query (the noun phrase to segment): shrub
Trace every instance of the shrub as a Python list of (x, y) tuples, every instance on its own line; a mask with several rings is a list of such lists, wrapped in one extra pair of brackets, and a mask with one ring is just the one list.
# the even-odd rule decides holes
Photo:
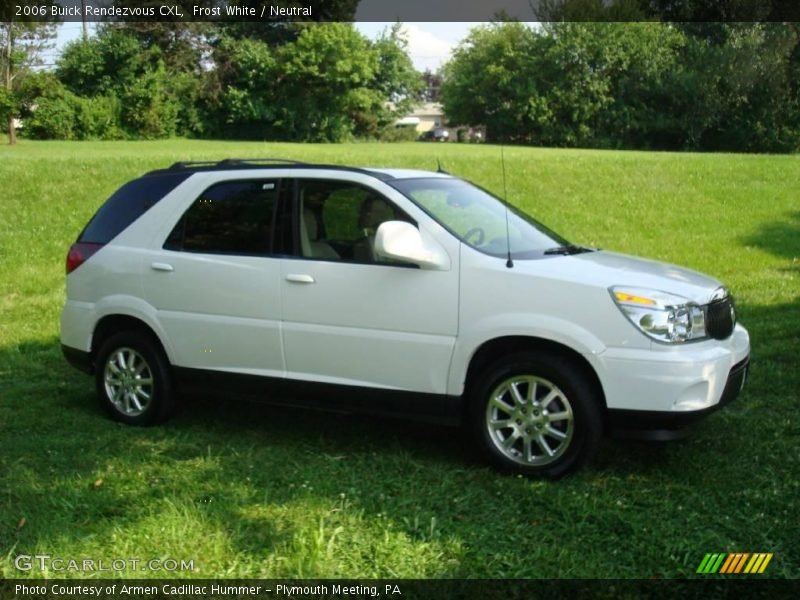
[(76, 115), (75, 135), (77, 139), (94, 139), (105, 140), (122, 139), (126, 137), (120, 126), (121, 103), (117, 97), (113, 95), (80, 98), (80, 105)]
[(386, 142), (396, 142), (415, 141), (419, 137), (415, 127), (389, 125), (380, 131), (378, 135), (378, 140)]
[(75, 132), (76, 116), (80, 108), (80, 99), (76, 96), (62, 87), (46, 96), (41, 96), (31, 108), (31, 117), (25, 121), (25, 131), (28, 136), (38, 139), (55, 139), (70, 140), (75, 139)]
[(178, 105), (166, 92), (166, 73), (163, 70), (147, 74), (142, 77), (128, 90), (123, 99), (125, 110), (122, 116), (122, 125), (135, 136), (146, 139), (166, 138), (175, 135), (177, 129), (178, 111)]
[(121, 105), (119, 99), (112, 95), (84, 98), (77, 96), (62, 86), (47, 91), (34, 100), (26, 114), (24, 132), (30, 137), (37, 139), (83, 140), (97, 139), (101, 140), (120, 139), (126, 137), (119, 124)]

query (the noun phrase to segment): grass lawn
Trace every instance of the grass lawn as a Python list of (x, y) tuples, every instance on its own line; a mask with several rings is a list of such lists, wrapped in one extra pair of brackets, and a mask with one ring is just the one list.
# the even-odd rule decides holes
[[(179, 160), (266, 155), (336, 163), (435, 169), (437, 156), (446, 169), (501, 194), (500, 151), (495, 146), (410, 144), (297, 145), (172, 140), (164, 142), (100, 143), (21, 142), (16, 148), (0, 146), (0, 577), (26, 577), (12, 563), (18, 554), (45, 554), (67, 558), (167, 558), (194, 560), (193, 577), (690, 577), (706, 552), (775, 552), (765, 577), (800, 577), (800, 428), (798, 418), (800, 331), (800, 157), (594, 151), (506, 148), (509, 199), (572, 241), (672, 262), (706, 272), (729, 284), (737, 297), (740, 319), (753, 336), (752, 377), (743, 395), (727, 409), (708, 418), (688, 440), (663, 446), (606, 440), (594, 464), (556, 484), (498, 475), (473, 458), (465, 442), (450, 429), (399, 422), (274, 408), (219, 399), (194, 402), (169, 424), (154, 428), (131, 428), (108, 421), (95, 400), (92, 380), (66, 365), (58, 346), (58, 317), (64, 298), (64, 262), (67, 248), (102, 201), (121, 184), (144, 171)], [(148, 577), (164, 573), (127, 571), (118, 575)]]

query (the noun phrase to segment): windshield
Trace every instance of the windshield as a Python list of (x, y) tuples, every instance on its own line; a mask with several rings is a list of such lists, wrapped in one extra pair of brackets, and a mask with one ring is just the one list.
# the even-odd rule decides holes
[(506, 209), (503, 202), (482, 189), (457, 178), (422, 178), (392, 180), (386, 182), (409, 198), (460, 240), (473, 248), (492, 256), (505, 257), (510, 246), (512, 259), (541, 258), (546, 250), (569, 244), (564, 239), (522, 212), (510, 207), (508, 214), (508, 239), (506, 233)]

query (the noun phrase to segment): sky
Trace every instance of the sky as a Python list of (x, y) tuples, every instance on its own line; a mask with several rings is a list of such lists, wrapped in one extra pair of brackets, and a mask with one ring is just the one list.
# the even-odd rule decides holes
[[(409, 44), (409, 54), (417, 70), (422, 71), (428, 70), (435, 71), (448, 60), (452, 51), (461, 40), (466, 37), (470, 29), (480, 23), (462, 22), (416, 22), (402, 24)], [(365, 22), (356, 24), (356, 28), (372, 40), (393, 23), (380, 23)]]
[[(470, 28), (479, 24), (466, 22), (414, 22), (403, 25), (409, 45), (409, 54), (417, 70), (422, 71), (428, 70), (435, 71), (447, 61), (453, 49), (467, 34)], [(61, 49), (69, 42), (80, 38), (82, 33), (82, 23), (68, 22), (60, 26), (54, 47), (45, 53), (45, 63), (51, 66), (55, 61)], [(372, 40), (394, 23), (358, 22), (355, 27)]]

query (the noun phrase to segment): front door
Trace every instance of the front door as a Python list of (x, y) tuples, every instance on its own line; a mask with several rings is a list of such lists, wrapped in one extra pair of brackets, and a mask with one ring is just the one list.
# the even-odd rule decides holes
[(451, 268), (446, 271), (425, 270), (379, 259), (374, 253), (374, 236), (379, 225), (386, 220), (412, 220), (390, 201), (371, 188), (345, 181), (316, 179), (297, 179), (295, 193), (295, 229), (298, 239), (296, 257), (281, 259), (284, 351), (288, 378), (438, 394), (446, 393), (447, 375), (458, 325), (458, 255), (451, 252)]

